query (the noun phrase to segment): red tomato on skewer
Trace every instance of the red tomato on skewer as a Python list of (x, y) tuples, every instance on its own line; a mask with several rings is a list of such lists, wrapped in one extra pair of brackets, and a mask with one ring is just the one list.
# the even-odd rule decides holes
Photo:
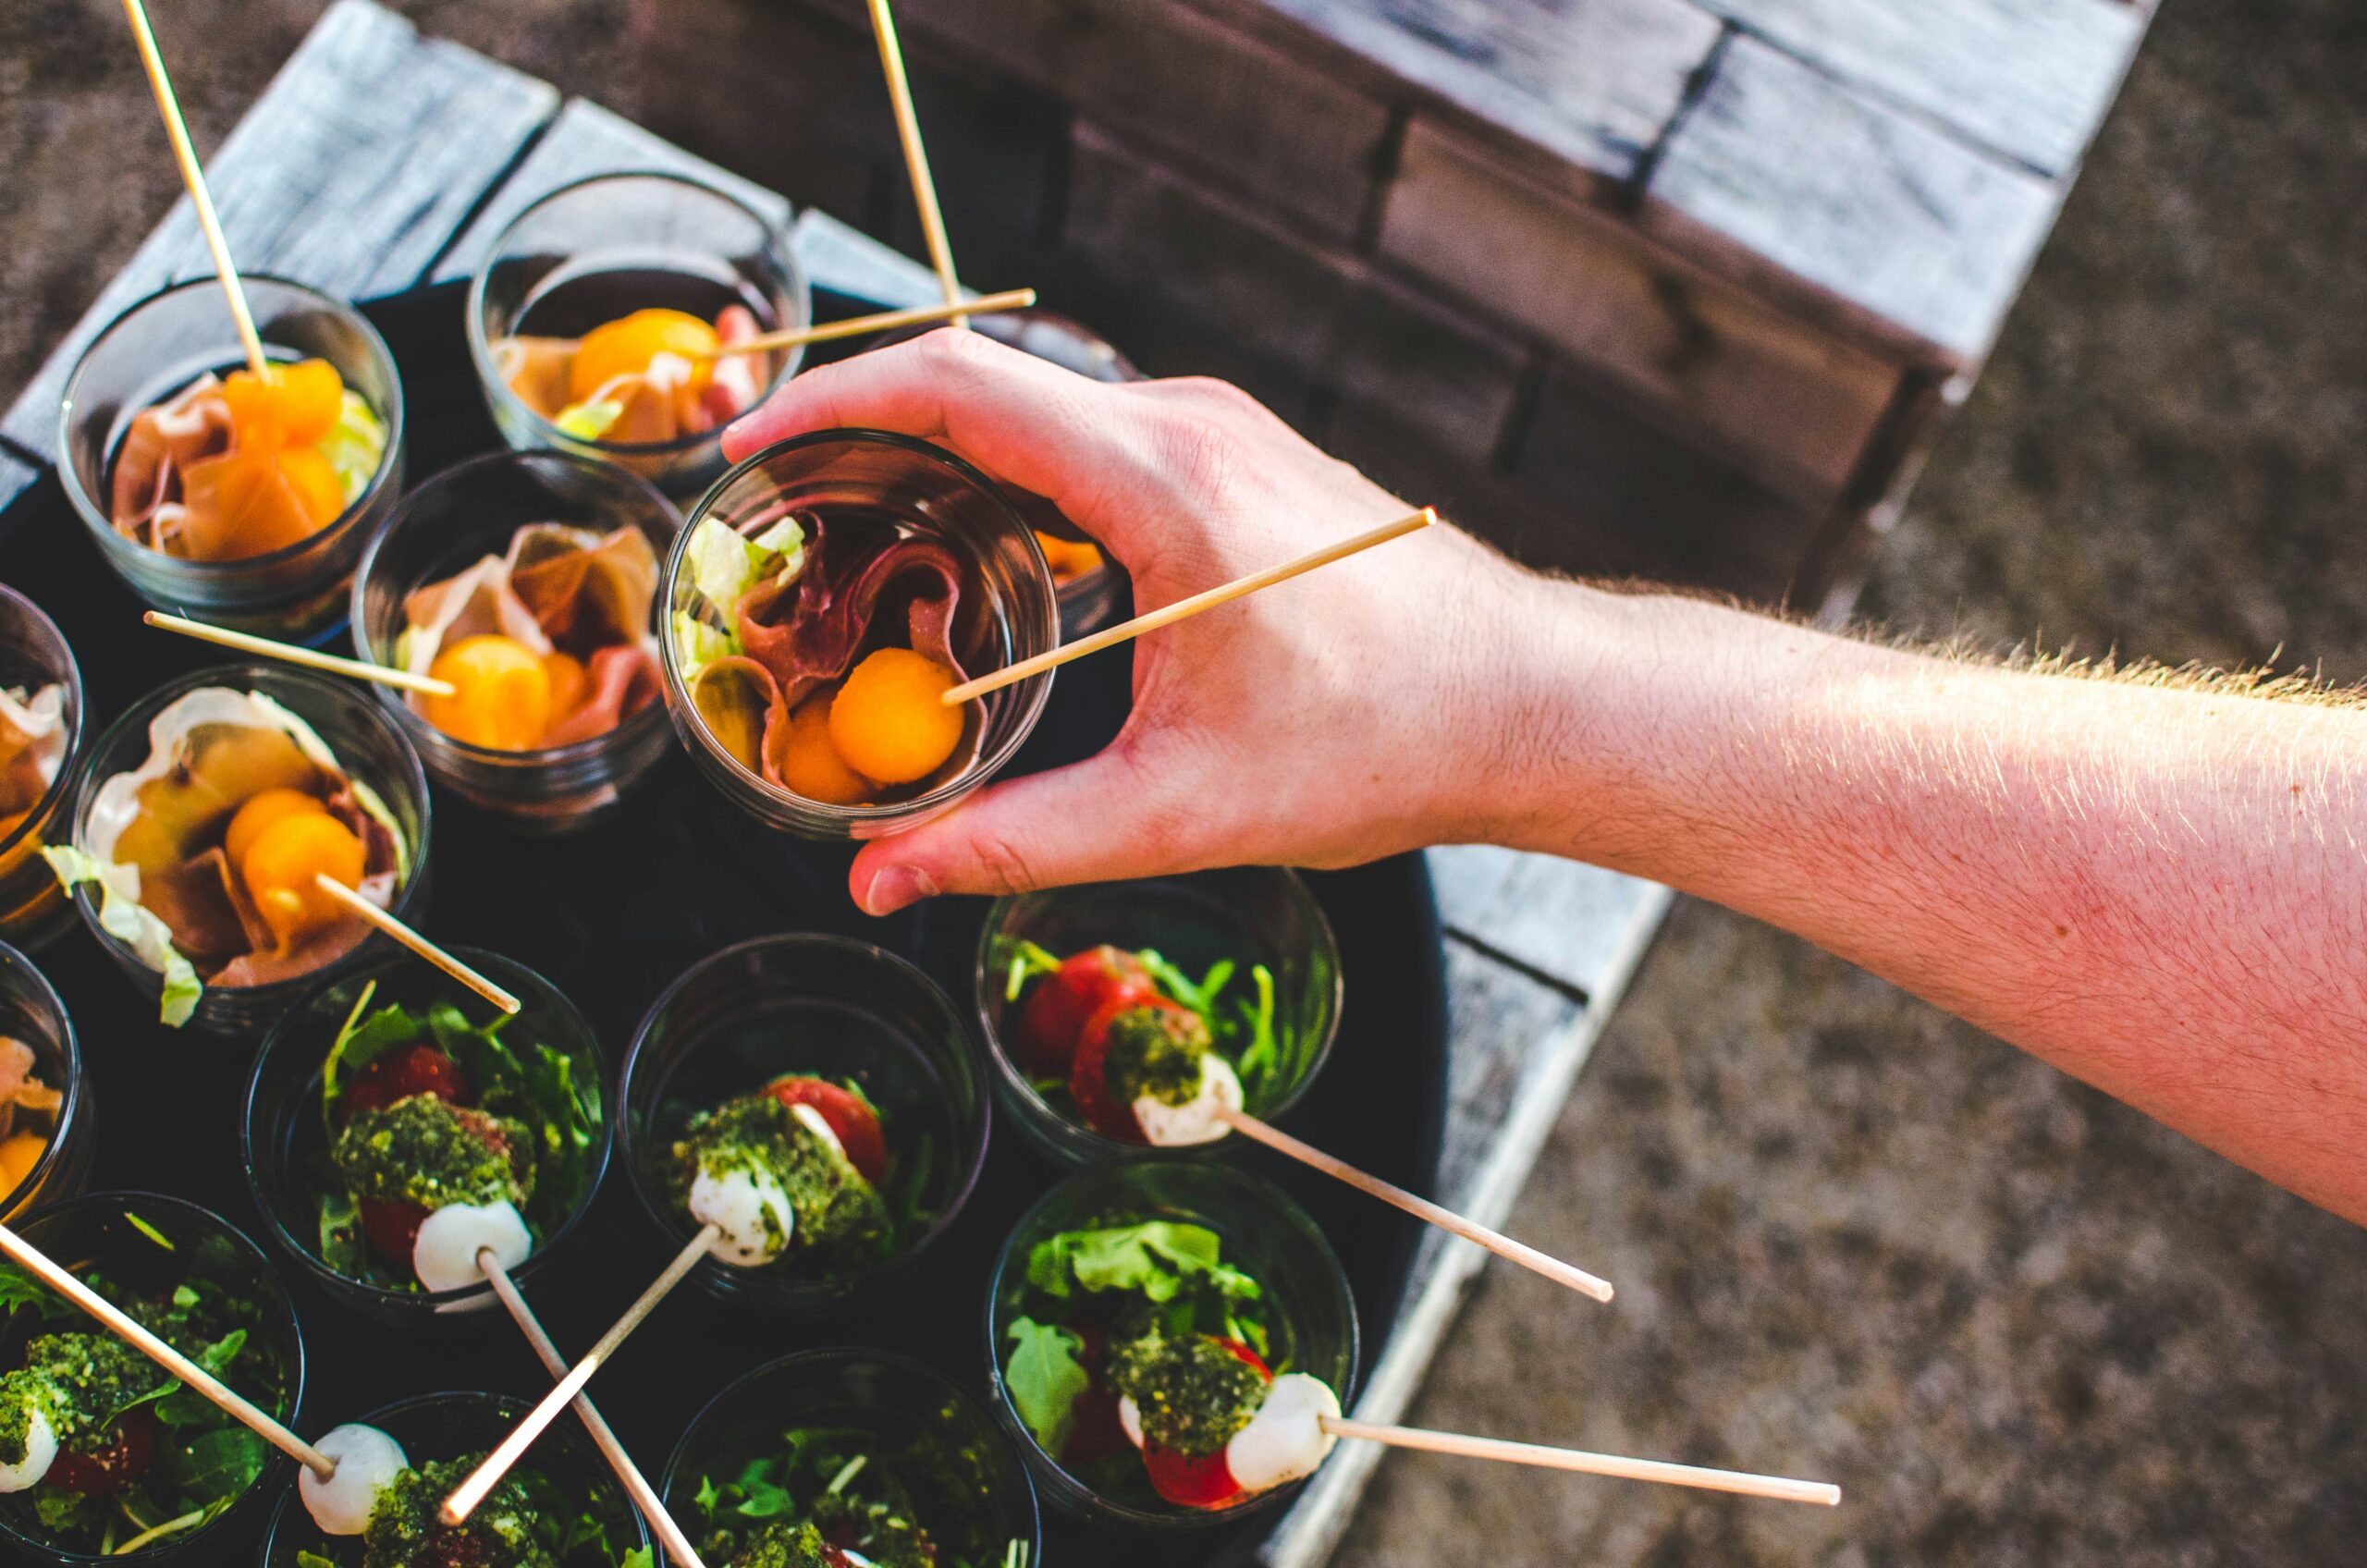
[(1014, 1034), (1014, 1050), (1026, 1071), (1041, 1077), (1068, 1074), (1085, 1023), (1098, 1012), (1116, 1002), (1146, 1000), (1158, 995), (1152, 979), (1134, 955), (1106, 944), (1070, 956), (1034, 986), (1020, 1008)]
[(117, 1492), (137, 1481), (153, 1462), (160, 1432), (158, 1421), (145, 1406), (128, 1412), (114, 1423), (104, 1445), (86, 1452), (59, 1449), (44, 1479), (51, 1485), (76, 1493), (90, 1495)]
[(1122, 1142), (1140, 1145), (1147, 1142), (1130, 1103), (1122, 1104), (1113, 1098), (1107, 1083), (1106, 1067), (1110, 1025), (1119, 1017), (1138, 1010), (1157, 1010), (1195, 1017), (1187, 1008), (1154, 992), (1147, 996), (1121, 996), (1107, 1003), (1086, 1022), (1080, 1033), (1070, 1079), (1070, 1093), (1086, 1124), (1103, 1135)]
[(1146, 1471), (1154, 1489), (1168, 1501), (1194, 1509), (1209, 1510), (1226, 1507), (1241, 1499), (1244, 1489), (1230, 1473), (1223, 1448), (1205, 1456), (1192, 1457), (1147, 1442), (1142, 1452)]
[(407, 1268), (411, 1267), (418, 1233), (430, 1212), (422, 1206), (402, 1201), (363, 1198), (358, 1201), (357, 1209), (362, 1227), (371, 1245), (390, 1260)]
[(767, 1084), (767, 1092), (785, 1106), (806, 1105), (812, 1107), (835, 1134), (852, 1164), (865, 1179), (876, 1184), (886, 1177), (890, 1156), (877, 1113), (859, 1096), (842, 1086), (815, 1077), (788, 1074)]
[(472, 1096), (467, 1082), (448, 1055), (434, 1045), (419, 1042), (394, 1048), (364, 1067), (338, 1096), (339, 1117), (346, 1121), (365, 1110), (377, 1109), (420, 1094), (428, 1094), (458, 1105), (469, 1105)]
[(1118, 1394), (1105, 1381), (1104, 1372), (1107, 1335), (1100, 1329), (1087, 1324), (1072, 1327), (1082, 1341), (1078, 1360), (1088, 1375), (1088, 1388), (1072, 1403), (1070, 1433), (1059, 1457), (1064, 1466), (1073, 1468), (1124, 1452), (1131, 1446), (1118, 1415)]

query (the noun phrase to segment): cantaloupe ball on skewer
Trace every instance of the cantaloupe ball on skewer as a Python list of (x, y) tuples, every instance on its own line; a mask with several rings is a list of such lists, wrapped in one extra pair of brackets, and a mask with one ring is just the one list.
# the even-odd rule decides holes
[(582, 339), (570, 369), (570, 402), (588, 402), (615, 378), (644, 374), (658, 353), (670, 353), (690, 361), (689, 389), (693, 397), (705, 390), (711, 374), (714, 354), (720, 341), (713, 325), (680, 311), (654, 308), (638, 311), (595, 328)]
[(349, 888), (357, 888), (364, 876), (367, 855), (362, 840), (342, 822), (324, 811), (286, 815), (258, 834), (237, 868), (259, 913), (284, 948), (345, 917), (344, 906), (316, 885), (319, 875)]
[(460, 741), (493, 750), (520, 751), (534, 748), (550, 726), (554, 707), (552, 672), (542, 657), (521, 642), (497, 634), (472, 636), (439, 653), (430, 667), (429, 675), (456, 688), (451, 697), (431, 695), (424, 699), (425, 717), (436, 729)]
[(945, 763), (960, 743), (965, 725), (964, 710), (942, 703), (943, 693), (958, 683), (954, 671), (912, 649), (883, 648), (866, 656), (848, 677), (829, 707), (828, 735), (842, 760), (855, 772), (884, 784), (910, 783), (925, 778)]
[(777, 763), (782, 784), (803, 797), (827, 804), (850, 805), (866, 802), (877, 792), (877, 786), (847, 766), (830, 734), (831, 701), (827, 695), (813, 696), (791, 714), (789, 730)]

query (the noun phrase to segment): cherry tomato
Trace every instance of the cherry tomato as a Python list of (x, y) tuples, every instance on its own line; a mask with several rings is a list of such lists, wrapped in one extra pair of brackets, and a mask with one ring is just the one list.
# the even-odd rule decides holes
[(147, 1470), (153, 1457), (160, 1431), (156, 1418), (145, 1405), (127, 1413), (114, 1423), (105, 1442), (93, 1451), (59, 1450), (44, 1479), (52, 1486), (84, 1495), (117, 1492), (134, 1482)]
[(1216, 1509), (1230, 1505), (1244, 1495), (1244, 1489), (1230, 1473), (1223, 1449), (1202, 1457), (1189, 1457), (1147, 1441), (1143, 1450), (1144, 1465), (1154, 1489), (1166, 1501), (1193, 1509)]
[(857, 1095), (841, 1086), (812, 1076), (788, 1075), (767, 1084), (766, 1091), (785, 1106), (806, 1105), (812, 1107), (836, 1134), (851, 1163), (865, 1180), (877, 1183), (886, 1178), (889, 1151), (877, 1112)]
[(448, 1054), (434, 1045), (419, 1042), (387, 1051), (361, 1071), (338, 1096), (339, 1116), (346, 1121), (365, 1110), (377, 1109), (415, 1095), (427, 1094), (458, 1105), (467, 1105), (472, 1096), (468, 1084)]
[(1122, 992), (1091, 1015), (1079, 1033), (1070, 1077), (1070, 1093), (1086, 1124), (1105, 1136), (1132, 1145), (1147, 1143), (1130, 1104), (1120, 1104), (1112, 1098), (1107, 1084), (1106, 1066), (1110, 1024), (1119, 1017), (1140, 1009), (1161, 1010), (1191, 1016), (1189, 1010), (1154, 992), (1146, 997)]
[(417, 1236), (430, 1211), (418, 1205), (401, 1201), (362, 1198), (357, 1201), (359, 1219), (369, 1241), (386, 1259), (410, 1268)]
[(1105, 944), (1071, 956), (1037, 982), (1023, 1001), (1016, 1025), (1015, 1050), (1023, 1064), (1029, 1072), (1045, 1076), (1069, 1073), (1084, 1025), (1100, 1009), (1122, 998), (1146, 1000), (1157, 994), (1151, 979), (1134, 954)]

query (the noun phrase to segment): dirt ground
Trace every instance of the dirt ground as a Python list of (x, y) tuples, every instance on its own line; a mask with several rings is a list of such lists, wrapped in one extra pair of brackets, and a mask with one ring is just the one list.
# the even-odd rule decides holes
[[(1573, 1096), (1515, 1221), (1518, 1233), (1605, 1268), (1624, 1286), (1616, 1312), (1576, 1306), (1524, 1275), (1490, 1271), (1414, 1415), (1425, 1424), (1841, 1479), (1849, 1501), (1834, 1513), (1416, 1458), (1391, 1461), (1339, 1560), (1343, 1568), (1475, 1561), (1509, 1564), (2311, 1564), (2357, 1561), (2367, 1534), (2367, 1238), (2010, 1049), (1800, 944), (1711, 907), (1680, 906)], [(1876, 563), (1864, 609), (1894, 631), (2229, 666), (2275, 660), (2349, 682), (2367, 675), (2367, 8), (2354, 0), (2169, 0), (1987, 374)], [(0, 176), (10, 308), (0, 313), (1, 403), (163, 211), (173, 187), (112, 0), (10, 0), (0, 11)], [(405, 0), (422, 24), (632, 111), (622, 0)], [(318, 0), (178, 0), (178, 73), (199, 144), (218, 141), (319, 12)]]

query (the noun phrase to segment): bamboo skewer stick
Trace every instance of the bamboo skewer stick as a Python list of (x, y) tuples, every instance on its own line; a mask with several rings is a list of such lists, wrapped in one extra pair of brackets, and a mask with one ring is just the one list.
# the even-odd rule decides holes
[[(960, 284), (954, 268), (937, 193), (918, 125), (901, 51), (888, 0), (867, 0), (899, 135), (914, 194), (925, 240), (947, 305), (958, 308), (962, 303)], [(967, 326), (967, 315), (956, 312), (950, 318), (955, 326)]]
[(520, 1012), (521, 1002), (513, 995), (357, 892), (323, 873), (316, 873), (313, 885), (353, 914), (438, 968), (508, 1014)]
[(569, 1405), (603, 1365), (701, 1259), (722, 1231), (712, 1222), (702, 1229), (583, 1357), (576, 1363), (446, 1500), (439, 1513), (448, 1525), (462, 1524), (561, 1410)]
[(948, 705), (957, 705), (1066, 663), (1169, 625), (1423, 528), (1437, 521), (1434, 508), (1428, 508), (1330, 545), (1193, 595), (945, 691), (940, 699)]
[(1832, 1507), (1839, 1504), (1843, 1494), (1837, 1485), (1597, 1453), (1527, 1443), (1375, 1424), (1337, 1417), (1324, 1417), (1323, 1428), (1334, 1437), (1376, 1442), (1390, 1447), (1732, 1493), (1745, 1496)]
[(1230, 1128), (1263, 1145), (1519, 1266), (1600, 1302), (1609, 1303), (1613, 1297), (1613, 1287), (1604, 1280), (1503, 1235), (1337, 1158), (1245, 1112), (1222, 1109), (1218, 1114)]
[(456, 688), (447, 680), (401, 669), (323, 653), (150, 609), (142, 614), (143, 624), (232, 649), (357, 680), (374, 682), (435, 696), (447, 697), (456, 695)]
[(700, 357), (713, 359), (755, 352), (779, 350), (975, 314), (1030, 308), (1038, 298), (1033, 288), (1022, 288), (960, 300), (952, 303), (878, 312), (805, 327), (781, 330), (724, 345)]
[(251, 370), (260, 379), (267, 374), (268, 361), (181, 112), (141, 0), (124, 0), (124, 8), (178, 164), (234, 320)]
[[(679, 1568), (704, 1568), (704, 1563), (682, 1529), (586, 1395), (578, 1394), (572, 1403), (585, 1428)], [(493, 1289), (549, 1374), (558, 1378), (569, 1370), (564, 1360), (496, 1256), (490, 1249), (480, 1249), (476, 1260)]]
[(336, 1462), (147, 1329), (7, 1227), (0, 1226), (0, 1250), (51, 1289), (71, 1302), (191, 1389), (325, 1480), (335, 1474)]

